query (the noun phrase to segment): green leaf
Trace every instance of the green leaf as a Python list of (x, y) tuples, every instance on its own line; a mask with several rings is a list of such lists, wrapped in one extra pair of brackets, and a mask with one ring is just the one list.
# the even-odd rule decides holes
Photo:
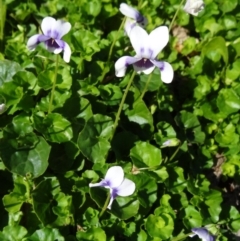
[(30, 194), (29, 191), (29, 185), (26, 180), (22, 177), (18, 176), (15, 176), (14, 181), (14, 187), (13, 191), (9, 194), (8, 194), (3, 197), (3, 203), (6, 210), (11, 213), (15, 213), (19, 211), (20, 211), (21, 208), (23, 203), (28, 200)]
[(189, 206), (184, 209), (185, 211), (185, 215), (183, 221), (186, 227), (190, 229), (196, 227), (201, 227), (202, 225), (202, 219), (201, 215), (194, 207), (189, 205)]
[(65, 239), (61, 234), (58, 229), (54, 228), (49, 228), (45, 227), (45, 228), (37, 230), (26, 240), (29, 241), (51, 241), (55, 240), (60, 241), (65, 241)]
[(50, 224), (54, 224), (58, 226), (65, 226), (71, 224), (73, 219), (72, 208), (72, 196), (66, 195), (60, 191), (60, 185), (58, 180), (54, 177), (55, 178), (49, 178), (41, 182), (34, 190), (32, 194), (33, 202), (33, 207), (36, 214), (40, 221), (45, 225)]
[(218, 5), (219, 3), (219, 7), (224, 13), (229, 12), (230, 12), (235, 9), (238, 4), (238, 1), (236, 0), (219, 0), (218, 3), (219, 1)]
[(160, 165), (162, 161), (161, 150), (148, 143), (144, 142), (137, 142), (135, 146), (135, 147), (132, 148), (130, 152), (130, 156), (135, 166), (139, 167), (137, 168), (144, 167), (152, 167)]
[(228, 115), (232, 113), (237, 112), (240, 108), (240, 99), (236, 92), (232, 89), (221, 89), (218, 95), (217, 100), (217, 105), (220, 111), (224, 113), (226, 115)]
[(95, 163), (104, 163), (105, 161), (105, 157), (108, 152), (110, 148), (110, 144), (107, 139), (111, 136), (112, 132), (112, 127), (113, 123), (110, 117), (97, 114), (95, 115), (89, 119), (84, 128), (79, 134), (78, 139), (78, 145), (80, 149), (84, 156), (85, 156), (91, 161)]
[(21, 226), (7, 226), (5, 227), (4, 227), (2, 232), (0, 234), (1, 241), (22, 241), (25, 236), (26, 236), (28, 232), (27, 232), (26, 228), (25, 228)]
[(70, 122), (64, 118), (61, 114), (55, 113), (48, 114), (46, 117), (43, 113), (39, 112), (34, 115), (34, 120), (35, 128), (44, 135), (44, 137), (50, 141), (59, 143), (66, 142), (72, 139), (73, 135), (72, 127)]
[(203, 47), (202, 54), (206, 56), (212, 60), (214, 62), (220, 61), (219, 60), (218, 55), (221, 55), (226, 65), (227, 63), (228, 65), (228, 50), (226, 44), (226, 43), (223, 37), (219, 36), (217, 37), (215, 37), (210, 41)]
[(85, 232), (81, 231), (77, 232), (76, 236), (77, 238), (77, 240), (81, 241), (85, 240), (83, 241), (106, 241), (107, 239), (105, 232), (100, 228), (98, 228), (94, 227), (96, 228), (91, 228), (89, 229)]
[(197, 117), (193, 114), (189, 112), (183, 110), (183, 111), (180, 112), (179, 118), (184, 127), (185, 128), (187, 129), (196, 127), (200, 125), (200, 124)]
[(0, 86), (1, 86), (5, 83), (3, 82), (7, 82), (11, 81), (14, 74), (21, 70), (21, 66), (17, 63), (12, 61), (6, 60), (0, 60)]
[(48, 145), (46, 141), (42, 137), (38, 137), (38, 141), (35, 146), (30, 149), (29, 148), (18, 150), (12, 147), (9, 143), (5, 142), (1, 149), (0, 150), (0, 155), (4, 163), (4, 164), (8, 169), (10, 171), (14, 173), (18, 174), (22, 176), (31, 175), (31, 177), (35, 178), (43, 174), (47, 168), (48, 166), (48, 159), (50, 152), (51, 147)]
[(150, 112), (143, 101), (141, 100), (135, 101), (131, 109), (127, 109), (126, 108), (125, 113), (130, 121), (133, 122), (137, 123), (140, 125), (149, 125), (151, 130), (153, 130), (153, 120), (152, 116)]
[(174, 223), (172, 218), (169, 214), (165, 213), (162, 214), (158, 216), (156, 216), (152, 214), (151, 213), (148, 217), (145, 225), (146, 229), (150, 236), (155, 237), (159, 237), (163, 240), (170, 238), (174, 228)]

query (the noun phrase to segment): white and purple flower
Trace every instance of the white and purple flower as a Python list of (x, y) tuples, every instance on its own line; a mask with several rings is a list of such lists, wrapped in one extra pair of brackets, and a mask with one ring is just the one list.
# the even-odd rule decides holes
[(71, 27), (71, 24), (62, 20), (55, 20), (54, 18), (50, 17), (45, 17), (41, 23), (41, 27), (43, 34), (37, 34), (29, 38), (28, 43), (27, 41), (27, 46), (29, 50), (34, 50), (39, 43), (44, 42), (46, 48), (49, 52), (53, 52), (54, 54), (58, 54), (62, 52), (62, 51), (64, 52), (63, 57), (63, 58), (65, 62), (69, 62), (70, 60), (71, 54), (71, 50), (68, 44), (64, 41), (61, 38), (70, 31)]
[(111, 210), (112, 203), (114, 199), (118, 196), (120, 196), (124, 197), (129, 196), (133, 194), (135, 190), (135, 183), (132, 181), (126, 178), (124, 178), (124, 173), (122, 167), (118, 166), (114, 166), (109, 168), (106, 174), (104, 179), (101, 182), (93, 184), (91, 183), (90, 182), (89, 187), (98, 187), (98, 186), (110, 189), (110, 201), (107, 208)]
[(214, 236), (209, 233), (209, 231), (205, 228), (193, 228), (192, 231), (194, 234), (192, 235), (188, 235), (192, 237), (196, 235), (203, 241), (214, 241), (216, 240)]
[(153, 71), (155, 67), (159, 68), (161, 74), (161, 78), (163, 82), (168, 83), (172, 82), (173, 76), (174, 74), (172, 66), (167, 62), (161, 61), (157, 61), (156, 58), (160, 51), (165, 47), (169, 40), (169, 32), (167, 26), (161, 26), (155, 29), (148, 35), (146, 31), (139, 26), (135, 26), (131, 31), (130, 36), (130, 40), (133, 47), (136, 53), (135, 57), (128, 56), (124, 56), (118, 59), (115, 65), (115, 73), (117, 77), (122, 77), (125, 75), (127, 67), (132, 64), (137, 73), (142, 73), (149, 74)]
[(125, 3), (121, 3), (119, 9), (121, 13), (127, 17), (128, 17), (125, 23), (124, 29), (128, 36), (129, 36), (130, 32), (134, 26), (138, 25), (137, 24), (141, 26), (141, 27), (145, 27), (146, 26), (148, 22), (146, 18), (142, 15), (141, 15), (139, 11), (130, 6)]

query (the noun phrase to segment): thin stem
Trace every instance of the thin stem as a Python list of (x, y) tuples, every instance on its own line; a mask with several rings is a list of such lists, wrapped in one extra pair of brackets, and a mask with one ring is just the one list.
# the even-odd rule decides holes
[(176, 155), (180, 149), (182, 145), (183, 144), (179, 144), (179, 146), (178, 147), (170, 158), (169, 161), (173, 161), (172, 160)]
[(179, 241), (187, 238), (187, 236), (188, 238), (190, 234), (194, 234), (192, 233), (193, 232), (189, 233), (183, 236), (174, 238), (173, 237), (172, 241)]
[(57, 57), (59, 56), (57, 53), (56, 58), (55, 73), (54, 75), (53, 84), (51, 92), (51, 95), (49, 105), (48, 114), (52, 113), (51, 112), (53, 99), (55, 90), (57, 77), (58, 69), (59, 58)]
[(141, 95), (141, 99), (144, 97), (145, 93), (146, 92), (152, 76), (152, 72), (148, 77), (148, 78), (143, 91)]
[(116, 129), (118, 125), (118, 123), (122, 109), (126, 98), (128, 92), (135, 76), (136, 72), (134, 70), (130, 80), (129, 81), (129, 82), (124, 92), (124, 95), (123, 96), (120, 104), (118, 110), (115, 120), (113, 127), (113, 130), (111, 139), (112, 139), (115, 133)]
[(110, 193), (108, 193), (108, 195), (104, 205), (102, 209), (100, 215), (99, 213), (99, 218), (103, 215), (106, 210), (110, 200)]
[(3, 49), (3, 46), (4, 32), (5, 19), (6, 15), (6, 4), (2, 2), (4, 1), (2, 0), (0, 0), (0, 51), (4, 50)]
[(114, 46), (119, 36), (121, 29), (122, 29), (126, 19), (126, 18), (125, 16), (120, 26), (116, 35), (110, 48), (109, 54), (108, 57), (108, 61), (110, 61), (113, 49)]
[(180, 9), (183, 4), (183, 2), (186, 0), (182, 0), (181, 3), (180, 3), (178, 8), (177, 11), (176, 11), (174, 16), (169, 26), (169, 33), (174, 23)]

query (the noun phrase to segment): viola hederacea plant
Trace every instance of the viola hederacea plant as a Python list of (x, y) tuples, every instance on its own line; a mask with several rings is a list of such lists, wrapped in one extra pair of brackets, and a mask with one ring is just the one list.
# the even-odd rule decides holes
[(124, 197), (129, 196), (133, 194), (135, 190), (135, 183), (132, 181), (126, 178), (124, 178), (124, 172), (121, 166), (113, 166), (108, 169), (104, 179), (98, 183), (93, 184), (91, 183), (90, 182), (89, 187), (103, 187), (109, 189), (110, 189), (110, 200), (108, 205), (107, 208), (110, 209), (115, 198), (118, 196)]
[(217, 240), (215, 238), (215, 236), (211, 235), (207, 229), (205, 228), (192, 228), (192, 232), (195, 233), (190, 235), (192, 237), (197, 235), (202, 241), (213, 241)]
[(124, 56), (118, 59), (115, 64), (115, 73), (117, 77), (122, 77), (124, 76), (129, 65), (133, 65), (135, 71), (138, 73), (151, 74), (155, 67), (156, 67), (160, 70), (161, 76), (162, 81), (166, 83), (171, 83), (173, 79), (174, 72), (172, 66), (168, 62), (156, 60), (157, 56), (166, 45), (169, 40), (169, 32), (167, 26), (161, 26), (155, 29), (148, 35), (146, 31), (142, 28), (138, 26), (134, 26), (130, 34), (130, 40), (133, 47), (136, 53), (135, 57), (128, 56)]
[(43, 34), (37, 34), (29, 38), (28, 43), (27, 41), (27, 46), (29, 50), (34, 50), (37, 46), (39, 44), (43, 42), (45, 44), (46, 48), (49, 52), (53, 52), (54, 54), (58, 54), (62, 52), (63, 50), (63, 58), (65, 62), (69, 62), (70, 60), (71, 54), (71, 50), (69, 46), (66, 42), (62, 40), (62, 37), (67, 34), (70, 30), (71, 28), (71, 24), (62, 20), (57, 20), (51, 17), (45, 17), (41, 23), (41, 27)]
[(147, 20), (139, 11), (125, 3), (121, 3), (119, 9), (121, 13), (127, 17), (124, 28), (128, 36), (129, 36), (130, 32), (134, 26), (139, 25), (142, 27), (144, 27), (146, 26), (148, 22)]

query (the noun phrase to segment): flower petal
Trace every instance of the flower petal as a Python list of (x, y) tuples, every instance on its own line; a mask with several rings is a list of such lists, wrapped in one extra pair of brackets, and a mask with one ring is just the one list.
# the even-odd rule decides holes
[(50, 38), (46, 36), (41, 34), (36, 34), (38, 35), (35, 35), (29, 38), (27, 44), (28, 49), (30, 50), (34, 50), (39, 43), (44, 42)]
[(63, 58), (65, 62), (69, 63), (71, 55), (71, 50), (68, 44), (65, 42), (64, 51)]
[(151, 61), (154, 65), (160, 69), (161, 73), (161, 80), (165, 83), (171, 83), (173, 79), (174, 73), (172, 66), (168, 62), (152, 60)]
[(142, 21), (143, 23), (145, 18), (140, 14), (140, 12), (132, 7), (125, 3), (121, 3), (119, 9), (122, 14), (128, 17), (136, 20), (136, 22), (141, 23)]
[[(57, 40), (55, 40), (58, 45), (62, 51), (63, 49), (64, 52), (63, 57), (64, 61), (68, 63), (70, 60), (71, 54), (71, 50), (69, 46), (65, 41), (56, 39)], [(58, 53), (59, 49), (55, 49), (54, 53), (56, 54), (61, 52), (61, 51), (59, 52)]]
[(92, 184), (91, 182), (89, 185), (89, 187), (95, 187), (102, 186), (100, 187), (104, 186), (104, 181), (100, 181), (102, 182)]
[(209, 233), (207, 229), (205, 228), (193, 228), (192, 231), (194, 233), (197, 235), (198, 235), (199, 238), (203, 240), (201, 241), (215, 241), (215, 237)]
[(114, 167), (110, 167), (107, 172), (104, 179), (108, 184), (110, 188), (114, 188), (120, 186), (123, 181), (124, 177), (124, 172), (122, 168), (123, 167), (117, 166), (112, 166)]
[(4, 104), (0, 104), (0, 114), (1, 114), (5, 111), (6, 107), (7, 106), (3, 103)]
[(136, 26), (132, 28), (130, 35), (130, 40), (133, 47), (137, 55), (138, 56), (144, 58), (149, 58), (152, 54), (150, 51), (152, 50), (148, 48), (149, 44), (148, 43), (149, 37), (146, 31), (142, 28), (138, 26)]
[(135, 190), (135, 183), (132, 181), (126, 178), (125, 177), (121, 185), (118, 187), (117, 188), (116, 192), (118, 196), (120, 196), (124, 197), (129, 196), (133, 194)]
[(115, 198), (111, 197), (109, 203), (107, 207), (107, 209), (111, 209), (112, 204), (114, 200), (114, 199)]
[(45, 35), (52, 38), (52, 30), (56, 24), (56, 20), (54, 18), (50, 17), (45, 17), (42, 22), (41, 24), (41, 28), (44, 34)]
[(185, 5), (183, 9), (184, 9), (184, 11), (195, 16), (197, 16), (199, 13), (200, 12), (203, 10), (205, 5), (203, 1), (202, 0), (194, 1), (187, 0)]
[(154, 70), (155, 66), (149, 59), (141, 59), (141, 60), (133, 64), (135, 72), (136, 71), (139, 75), (142, 72), (148, 75), (149, 74)]
[(52, 38), (56, 39), (60, 39), (66, 34), (70, 31), (71, 27), (71, 24), (68, 22), (66, 22), (62, 20), (57, 20), (55, 23), (54, 27), (52, 29)]
[(169, 32), (168, 27), (164, 26), (161, 26), (155, 29), (150, 33), (148, 41), (148, 45), (152, 52), (151, 59), (155, 59), (159, 53), (167, 44), (169, 40)]
[(136, 22), (135, 21), (128, 18), (129, 19), (126, 19), (124, 27), (125, 32), (129, 37), (130, 35), (130, 33), (134, 26), (135, 27), (136, 26)]
[(140, 58), (137, 58), (128, 56), (124, 56), (120, 58), (116, 61), (115, 66), (115, 75), (118, 77), (123, 77), (125, 75), (127, 67), (132, 64), (140, 60)]

